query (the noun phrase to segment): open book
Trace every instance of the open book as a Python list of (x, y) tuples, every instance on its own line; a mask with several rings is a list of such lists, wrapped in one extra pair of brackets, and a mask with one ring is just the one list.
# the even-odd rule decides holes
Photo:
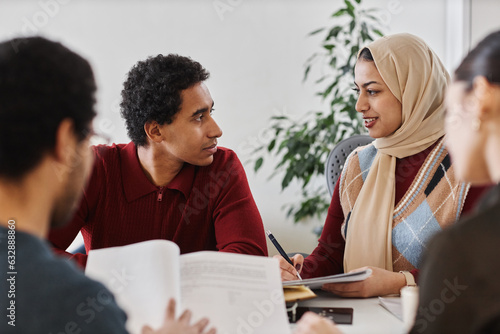
[(316, 289), (321, 288), (322, 284), (333, 283), (345, 283), (365, 280), (367, 278), (372, 274), (372, 270), (370, 268), (365, 270), (340, 274), (328, 276), (319, 277), (301, 280), (287, 281), (282, 283), (284, 287), (287, 286), (293, 286), (304, 285), (312, 289)]
[(131, 334), (139, 334), (142, 326), (147, 324), (156, 329), (163, 323), (167, 303), (170, 298), (175, 298), (178, 304), (178, 313), (187, 308), (193, 312), (193, 323), (203, 317), (208, 317), (212, 326), (216, 327), (218, 334), (250, 333), (261, 334), (291, 333), (288, 321), (277, 259), (265, 257), (205, 251), (181, 255), (178, 247), (175, 243), (165, 240), (152, 240), (124, 246), (89, 251), (86, 269), (86, 275), (103, 283), (115, 295), (117, 302), (128, 315), (127, 328)]

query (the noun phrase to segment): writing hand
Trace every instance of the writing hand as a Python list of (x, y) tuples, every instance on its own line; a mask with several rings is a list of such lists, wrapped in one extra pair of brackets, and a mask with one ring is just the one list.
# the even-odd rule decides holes
[(278, 259), (280, 268), (281, 277), (282, 281), (298, 280), (297, 273), (298, 271), (299, 275), (302, 270), (303, 263), (304, 261), (304, 257), (297, 253), (294, 257), (290, 258), (294, 265), (290, 265), (281, 255), (275, 255), (274, 258)]

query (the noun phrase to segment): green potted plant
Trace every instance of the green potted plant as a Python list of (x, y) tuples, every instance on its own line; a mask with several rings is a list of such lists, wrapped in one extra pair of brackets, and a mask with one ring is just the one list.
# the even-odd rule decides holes
[(273, 133), (272, 139), (257, 148), (254, 153), (254, 170), (258, 172), (267, 156), (274, 155), (280, 159), (271, 178), (281, 171), (283, 176), (281, 182), (282, 190), (286, 189), (294, 178), (300, 183), (302, 195), (299, 202), (288, 206), (286, 215), (293, 216), (295, 222), (312, 216), (323, 217), (328, 208), (330, 200), (326, 185), (314, 186), (312, 180), (324, 174), (325, 163), (329, 153), (338, 142), (347, 137), (364, 132), (364, 127), (355, 109), (357, 97), (353, 90), (354, 68), (358, 51), (365, 45), (379, 36), (383, 36), (381, 19), (377, 17), (379, 9), (362, 9), (361, 0), (344, 0), (345, 7), (339, 9), (332, 14), (332, 26), (318, 29), (309, 34), (314, 35), (324, 34), (319, 51), (315, 52), (305, 63), (304, 81), (310, 79), (311, 69), (321, 67), (323, 74), (313, 82), (320, 87), (317, 93), (329, 107), (326, 112), (308, 112), (302, 120), (297, 121), (285, 115), (271, 117), (270, 127), (266, 130)]

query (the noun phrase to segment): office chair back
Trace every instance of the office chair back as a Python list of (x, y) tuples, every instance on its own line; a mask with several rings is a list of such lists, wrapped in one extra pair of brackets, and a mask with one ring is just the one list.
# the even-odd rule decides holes
[(338, 143), (330, 153), (327, 160), (325, 167), (325, 174), (326, 176), (328, 189), (331, 196), (333, 195), (334, 188), (337, 181), (340, 175), (346, 160), (349, 154), (357, 147), (366, 145), (375, 140), (367, 135), (355, 135), (351, 137), (346, 139), (345, 139)]

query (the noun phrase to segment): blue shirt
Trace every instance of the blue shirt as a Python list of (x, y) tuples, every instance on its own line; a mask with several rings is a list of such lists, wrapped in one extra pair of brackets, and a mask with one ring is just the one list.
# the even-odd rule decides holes
[(45, 334), (114, 333), (127, 333), (125, 328), (126, 314), (118, 307), (112, 294), (101, 284), (88, 278), (70, 262), (54, 255), (45, 241), (29, 234), (0, 226), (0, 315), (0, 333), (41, 333)]

